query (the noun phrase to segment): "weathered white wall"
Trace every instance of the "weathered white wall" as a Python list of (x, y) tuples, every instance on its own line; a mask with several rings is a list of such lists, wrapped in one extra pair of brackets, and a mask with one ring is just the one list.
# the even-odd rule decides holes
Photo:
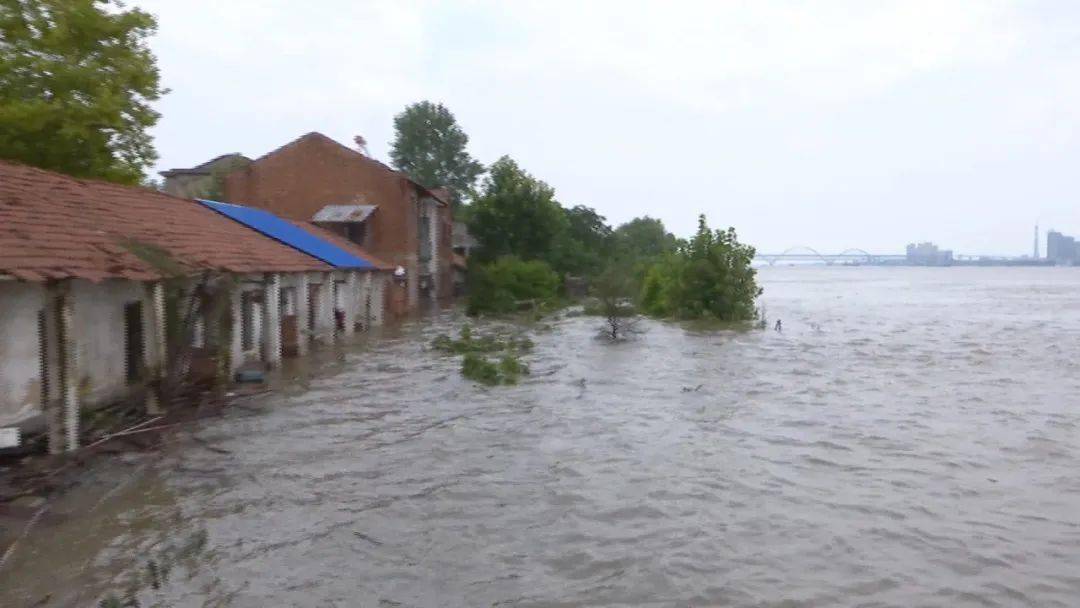
[(38, 327), (38, 314), (45, 304), (45, 291), (43, 285), (9, 281), (0, 281), (0, 426), (13, 426), (29, 419), (42, 416)]
[(148, 321), (152, 315), (153, 300), (144, 283), (121, 280), (110, 280), (99, 283), (77, 280), (71, 282), (74, 330), (73, 335), (77, 345), (77, 368), (76, 384), (83, 407), (123, 398), (129, 389), (126, 378), (124, 309), (127, 303), (142, 302), (144, 352), (144, 362), (149, 370), (153, 363), (147, 356), (155, 350), (154, 341), (155, 332), (148, 331)]
[[(124, 398), (128, 392), (125, 363), (124, 308), (127, 303), (142, 302), (144, 350), (144, 363), (148, 370), (160, 364), (158, 360), (160, 332), (153, 327), (153, 296), (144, 283), (121, 280), (111, 280), (100, 283), (77, 280), (70, 282), (70, 297), (73, 325), (71, 335), (75, 345), (76, 367), (72, 378), (82, 407), (91, 407)], [(55, 306), (48, 306), (45, 286), (0, 280), (0, 426), (18, 424), (42, 416), (41, 388), (40, 337), (38, 333), (38, 313), (46, 308), (51, 324), (55, 327)], [(53, 387), (54, 399), (59, 397), (59, 387)], [(51, 363), (55, 369), (60, 363), (54, 358)], [(58, 345), (53, 342), (54, 356)], [(54, 383), (58, 377), (54, 368)]]

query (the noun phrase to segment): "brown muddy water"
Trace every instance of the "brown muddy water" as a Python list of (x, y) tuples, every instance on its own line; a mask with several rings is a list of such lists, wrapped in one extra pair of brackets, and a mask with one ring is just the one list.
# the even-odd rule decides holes
[(458, 359), (429, 351), (430, 339), (461, 324), (453, 314), (408, 326), (334, 356), (307, 379), (181, 432), (163, 453), (127, 455), (94, 465), (78, 488), (60, 496), (0, 572), (0, 606), (94, 606), (112, 589), (120, 598), (131, 589), (142, 606), (959, 606), (1080, 606), (1080, 269), (769, 268), (761, 271), (769, 317), (783, 319), (785, 331), (731, 332), (648, 321), (638, 339), (614, 346), (595, 339), (596, 319), (564, 318), (531, 329), (533, 375), (519, 387), (480, 388), (458, 376)]

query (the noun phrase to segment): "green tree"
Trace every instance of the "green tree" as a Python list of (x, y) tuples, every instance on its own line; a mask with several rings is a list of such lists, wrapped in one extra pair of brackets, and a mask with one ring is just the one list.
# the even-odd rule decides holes
[(591, 208), (581, 205), (563, 210), (566, 217), (566, 230), (562, 232), (556, 242), (556, 250), (554, 264), (557, 270), (576, 275), (591, 276), (600, 272), (611, 256), (614, 244), (614, 236), (612, 228), (606, 223), (606, 219)]
[(644, 216), (630, 221), (619, 226), (614, 232), (622, 255), (634, 259), (646, 258), (653, 259), (674, 251), (677, 245), (677, 238), (667, 231), (662, 221), (648, 216)]
[(634, 282), (629, 272), (615, 260), (606, 265), (603, 271), (595, 275), (590, 285), (590, 292), (596, 303), (586, 307), (585, 313), (601, 315), (605, 320), (604, 334), (611, 340), (618, 340), (636, 332), (636, 325), (639, 318), (633, 304)]
[(482, 313), (505, 313), (515, 311), (520, 303), (530, 301), (535, 305), (542, 304), (553, 300), (556, 296), (560, 282), (557, 274), (545, 263), (539, 260), (523, 261), (513, 256), (503, 256), (491, 262), (481, 263), (470, 257), (469, 266), (469, 294), (467, 313), (471, 315)]
[(491, 166), (482, 186), (481, 194), (470, 207), (469, 230), (479, 244), (475, 254), (479, 262), (490, 262), (502, 256), (515, 256), (525, 261), (541, 260), (553, 265), (557, 255), (558, 240), (566, 229), (568, 221), (562, 208), (554, 198), (554, 190), (542, 181), (536, 179), (520, 168), (515, 161), (504, 155)]
[(746, 321), (756, 318), (755, 300), (762, 292), (756, 281), (756, 273), (751, 264), (755, 251), (753, 247), (739, 243), (734, 227), (723, 230), (710, 230), (703, 215), (699, 217), (699, 229), (692, 239), (651, 267), (645, 278), (641, 296), (641, 305), (646, 312), (658, 316), (692, 319), (709, 318), (725, 321)]
[(124, 9), (120, 3), (109, 0), (5, 0), (0, 3), (0, 157), (77, 176), (100, 178), (128, 184), (140, 184), (146, 168), (157, 158), (148, 129), (156, 123), (160, 115), (149, 106), (167, 91), (160, 87), (157, 63), (145, 40), (156, 31), (156, 19), (140, 9)]
[(678, 245), (678, 239), (667, 231), (661, 220), (645, 216), (631, 220), (617, 227), (614, 232), (614, 248), (613, 257), (619, 259), (622, 266), (627, 269), (638, 289), (642, 287), (647, 271), (666, 255), (674, 252)]
[(442, 186), (450, 190), (456, 204), (471, 195), (477, 178), (483, 173), (483, 166), (472, 158), (466, 150), (468, 137), (457, 123), (455, 117), (444, 105), (422, 101), (408, 106), (394, 120), (396, 134), (390, 153), (394, 166), (425, 186), (432, 188)]

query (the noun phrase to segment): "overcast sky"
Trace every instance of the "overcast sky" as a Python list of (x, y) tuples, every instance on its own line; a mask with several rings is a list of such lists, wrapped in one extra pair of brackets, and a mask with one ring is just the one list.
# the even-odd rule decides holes
[(700, 212), (716, 227), (734, 225), (743, 239), (770, 253), (803, 244), (830, 253), (857, 246), (877, 253), (898, 252), (911, 240), (932, 240), (963, 253), (1030, 253), (1034, 223), (1080, 234), (1080, 4), (1070, 0), (1013, 2), (978, 1), (652, 2), (412, 2), (220, 0), (145, 0), (133, 2), (158, 16), (160, 31), (152, 42), (169, 94), (159, 104), (162, 120), (154, 131), (162, 168), (190, 166), (227, 151), (257, 156), (314, 129), (345, 143), (361, 133), (377, 158), (387, 160), (393, 116), (409, 103), (424, 99), (446, 103), (470, 137), (470, 153), (487, 164), (505, 153), (555, 188), (561, 203), (593, 206), (615, 224), (643, 214), (661, 218), (677, 234), (692, 232)]

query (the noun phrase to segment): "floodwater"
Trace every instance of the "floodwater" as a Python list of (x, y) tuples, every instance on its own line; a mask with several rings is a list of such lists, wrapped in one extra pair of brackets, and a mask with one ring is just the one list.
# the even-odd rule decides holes
[(163, 453), (127, 455), (87, 470), (86, 483), (58, 499), (0, 571), (0, 606), (95, 606), (108, 591), (135, 596), (143, 606), (897, 606), (1080, 606), (1080, 268), (765, 268), (761, 273), (769, 317), (783, 319), (784, 331), (733, 332), (648, 321), (638, 338), (616, 346), (594, 339), (597, 319), (564, 318), (528, 328), (535, 343), (531, 377), (518, 387), (480, 388), (459, 377), (457, 359), (429, 351), (430, 338), (461, 325), (454, 315), (409, 326), (351, 349), (287, 391), (256, 398), (180, 434)]

